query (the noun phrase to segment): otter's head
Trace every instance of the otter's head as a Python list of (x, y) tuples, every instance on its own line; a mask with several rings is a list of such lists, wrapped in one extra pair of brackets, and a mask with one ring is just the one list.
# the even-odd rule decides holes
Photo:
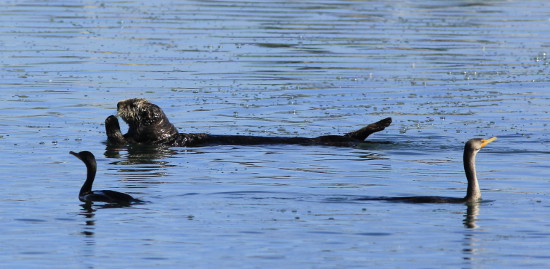
[(161, 108), (156, 105), (151, 103), (143, 98), (133, 98), (120, 101), (117, 105), (117, 114), (131, 127), (144, 127), (148, 126), (153, 125), (167, 119), (164, 113)]

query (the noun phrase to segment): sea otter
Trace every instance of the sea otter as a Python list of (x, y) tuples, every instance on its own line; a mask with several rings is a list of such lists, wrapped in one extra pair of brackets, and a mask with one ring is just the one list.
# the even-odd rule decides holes
[(105, 124), (108, 142), (115, 145), (136, 144), (161, 145), (184, 147), (202, 146), (211, 145), (246, 145), (271, 144), (327, 145), (334, 146), (353, 146), (363, 142), (371, 134), (383, 130), (393, 122), (389, 117), (368, 125), (356, 131), (341, 135), (333, 135), (321, 136), (313, 138), (301, 137), (272, 137), (256, 136), (234, 135), (214, 135), (203, 133), (179, 133), (177, 129), (170, 122), (160, 107), (142, 98), (133, 98), (118, 102), (117, 107), (117, 114), (129, 125), (128, 132), (124, 135), (122, 134), (118, 120), (115, 116), (110, 116), (106, 119)]

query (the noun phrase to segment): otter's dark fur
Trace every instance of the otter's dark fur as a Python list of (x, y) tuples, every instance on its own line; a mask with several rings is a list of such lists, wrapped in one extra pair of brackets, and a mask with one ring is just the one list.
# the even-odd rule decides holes
[(121, 132), (118, 120), (115, 116), (109, 116), (105, 122), (106, 131), (109, 143), (118, 145), (133, 144), (165, 145), (172, 146), (194, 146), (217, 145), (223, 144), (234, 145), (279, 144), (320, 145), (341, 146), (353, 146), (363, 142), (371, 134), (383, 130), (391, 124), (391, 118), (386, 118), (353, 132), (348, 133), (344, 135), (334, 135), (322, 136), (314, 138), (298, 137), (271, 137), (255, 136), (233, 135), (212, 135), (204, 133), (179, 133), (172, 123), (171, 124), (161, 108), (143, 98), (134, 98), (121, 101), (117, 104), (117, 110), (118, 114), (129, 126), (128, 132), (124, 136)]

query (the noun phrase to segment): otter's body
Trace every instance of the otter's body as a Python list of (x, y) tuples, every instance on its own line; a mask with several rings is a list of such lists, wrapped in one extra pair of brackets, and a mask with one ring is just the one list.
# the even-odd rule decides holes
[(387, 118), (367, 126), (354, 132), (348, 133), (344, 135), (336, 135), (322, 136), (313, 138), (301, 137), (271, 137), (236, 135), (212, 135), (204, 133), (179, 133), (173, 124), (171, 124), (161, 108), (142, 98), (134, 98), (121, 101), (117, 104), (117, 110), (118, 114), (129, 126), (128, 132), (123, 135), (120, 130), (120, 126), (118, 120), (115, 116), (109, 116), (105, 123), (106, 131), (109, 143), (118, 145), (131, 144), (138, 144), (161, 145), (188, 147), (212, 145), (247, 145), (270, 144), (326, 145), (335, 146), (353, 146), (363, 142), (371, 134), (383, 130), (391, 124), (391, 118)]

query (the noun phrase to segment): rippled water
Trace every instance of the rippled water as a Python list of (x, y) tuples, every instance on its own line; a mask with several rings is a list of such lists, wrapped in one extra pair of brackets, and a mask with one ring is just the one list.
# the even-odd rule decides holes
[[(241, 2), (215, 1), (14, 1), (0, 3), (0, 89), (2, 93), (0, 128), (1, 165), (0, 214), (2, 267), (125, 268), (133, 267), (190, 268), (312, 268), (514, 267), (550, 267), (549, 174), (550, 26), (550, 4), (545, 1), (359, 1)], [(377, 143), (355, 148), (284, 146), (219, 146), (195, 148), (106, 147), (103, 120), (116, 112), (116, 102), (129, 97), (145, 97), (164, 108), (174, 124), (186, 132), (283, 136), (345, 133), (389, 115), (395, 120), (391, 127), (369, 138)], [(399, 204), (377, 201), (355, 201), (362, 196), (438, 195), (462, 197), (466, 188), (461, 161), (463, 143), (470, 137), (500, 137), (480, 152), (477, 166), (485, 202), (475, 206), (436, 204)], [(97, 155), (99, 168), (96, 187), (127, 192), (150, 203), (123, 209), (97, 205), (86, 207), (76, 197), (85, 176), (83, 163), (67, 153), (86, 149)]]

